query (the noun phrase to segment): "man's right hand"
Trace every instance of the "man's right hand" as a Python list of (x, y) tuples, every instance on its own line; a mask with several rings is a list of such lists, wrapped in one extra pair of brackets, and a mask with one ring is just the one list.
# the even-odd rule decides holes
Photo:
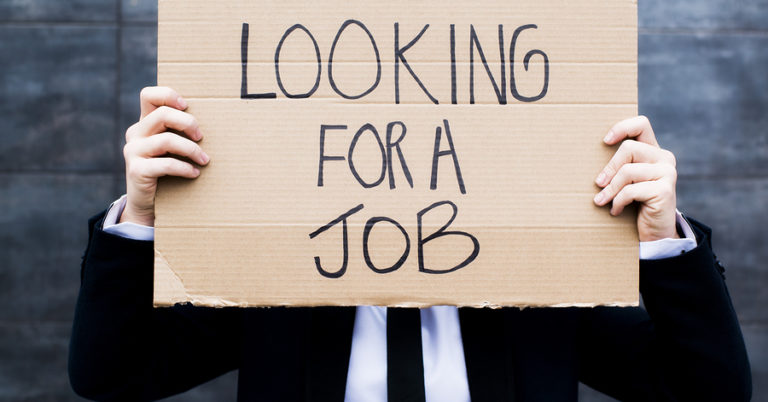
[(140, 95), (141, 113), (140, 121), (126, 130), (126, 144), (123, 150), (126, 166), (127, 202), (119, 222), (130, 222), (147, 226), (154, 226), (154, 202), (158, 178), (162, 176), (176, 176), (195, 179), (200, 173), (199, 169), (189, 163), (173, 157), (171, 155), (184, 157), (200, 165), (206, 165), (210, 159), (196, 142), (203, 138), (196, 119), (191, 114), (183, 112), (187, 107), (186, 101), (173, 89), (162, 87), (147, 87), (142, 90)]

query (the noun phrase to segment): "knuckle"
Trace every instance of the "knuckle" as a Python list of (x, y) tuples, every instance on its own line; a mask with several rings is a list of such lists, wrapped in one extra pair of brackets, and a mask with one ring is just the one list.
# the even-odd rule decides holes
[(673, 167), (676, 166), (676, 158), (673, 152), (672, 152), (668, 150), (664, 150), (664, 152), (665, 156), (668, 161)]
[(659, 196), (666, 199), (669, 198), (673, 197), (675, 193), (674, 188), (674, 186), (670, 183), (666, 183), (662, 185), (661, 185), (659, 189), (658, 190)]
[(163, 151), (167, 151), (172, 148), (174, 141), (173, 135), (168, 133), (158, 134), (159, 142), (159, 144)]
[(179, 162), (175, 168), (174, 170), (176, 175), (181, 176), (188, 176), (192, 175), (192, 168), (190, 164), (185, 162)]
[(158, 126), (168, 127), (170, 122), (172, 118), (173, 109), (167, 106), (158, 106), (151, 114), (154, 119), (155, 125)]
[(171, 113), (173, 109), (167, 106), (163, 105), (164, 106), (159, 106), (156, 110), (156, 112), (162, 116), (163, 118), (167, 118), (167, 116)]
[(140, 164), (137, 160), (136, 162), (129, 163), (127, 167), (126, 168), (126, 175), (129, 180), (134, 180), (137, 178), (141, 177), (143, 170), (141, 167), (141, 162)]
[(155, 86), (154, 88), (158, 91), (160, 92), (166, 97), (171, 95), (173, 91), (170, 87), (164, 86)]
[(632, 140), (626, 140), (622, 142), (617, 151), (617, 153), (624, 153), (628, 154), (632, 152), (632, 151), (636, 146), (636, 141)]
[(194, 118), (189, 114), (187, 113), (182, 112), (182, 113), (179, 117), (179, 129), (183, 131), (189, 129), (194, 128), (195, 122)]
[(621, 168), (616, 172), (616, 173), (611, 181), (606, 187), (607, 188), (614, 192), (619, 190), (623, 185), (625, 178), (624, 174)]
[(188, 113), (184, 113), (185, 117), (186, 115), (187, 123), (187, 128), (196, 128), (198, 125), (197, 119), (195, 117)]
[(164, 159), (161, 165), (164, 172), (168, 172), (172, 171), (175, 165), (173, 159), (171, 158), (167, 158), (165, 159)]
[(627, 206), (629, 205), (637, 199), (640, 194), (637, 189), (633, 188), (631, 188), (625, 195), (622, 200), (621, 205), (623, 206)]
[(676, 182), (678, 175), (678, 173), (676, 169), (673, 165), (667, 165), (666, 168), (666, 173), (665, 175), (669, 177), (673, 182)]
[(126, 143), (123, 147), (123, 156), (126, 161), (128, 161), (132, 156), (134, 151), (133, 146), (131, 143)]
[(199, 147), (197, 145), (193, 144), (185, 143), (186, 144), (184, 152), (184, 156), (186, 157), (190, 157), (194, 155), (198, 152)]
[(621, 191), (625, 194), (623, 194), (623, 200), (631, 200), (635, 198), (637, 194), (638, 190), (638, 186), (636, 185), (628, 185), (630, 186), (625, 186), (623, 190)]
[(617, 169), (616, 176), (619, 180), (624, 180), (631, 175), (632, 165), (630, 164), (625, 164), (621, 166)]
[(127, 130), (126, 128), (125, 137), (126, 143), (131, 141), (136, 135), (136, 124), (131, 125)]
[(149, 95), (149, 91), (151, 90), (151, 87), (145, 87), (141, 89), (139, 96), (141, 101), (146, 101)]
[(627, 196), (627, 190), (626, 188), (621, 191), (613, 198), (612, 202), (612, 206), (614, 207), (619, 206), (624, 204)]
[(631, 190), (631, 186), (624, 186), (623, 188), (618, 191), (613, 200), (613, 204), (615, 205), (617, 204), (621, 204), (628, 195), (629, 191)]

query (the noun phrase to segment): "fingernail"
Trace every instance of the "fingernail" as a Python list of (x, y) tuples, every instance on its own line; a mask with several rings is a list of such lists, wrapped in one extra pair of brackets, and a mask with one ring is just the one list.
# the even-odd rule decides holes
[(601, 172), (596, 179), (596, 183), (600, 186), (604, 186), (607, 176), (604, 172)]
[(201, 156), (202, 158), (203, 164), (207, 164), (210, 160), (210, 158), (205, 152), (201, 152)]
[(601, 205), (605, 197), (602, 191), (601, 193), (596, 194), (594, 198), (594, 202), (599, 205)]
[(611, 129), (606, 135), (603, 140), (605, 143), (609, 143), (613, 139), (614, 135), (613, 131)]
[(198, 140), (202, 139), (202, 132), (200, 128), (198, 128), (200, 127), (196, 128), (196, 137)]
[(199, 176), (200, 172), (200, 170), (196, 168), (193, 168), (193, 170), (195, 174), (195, 176)]
[(178, 105), (181, 109), (182, 110), (186, 109), (188, 106), (186, 101), (180, 96), (177, 99), (177, 103)]

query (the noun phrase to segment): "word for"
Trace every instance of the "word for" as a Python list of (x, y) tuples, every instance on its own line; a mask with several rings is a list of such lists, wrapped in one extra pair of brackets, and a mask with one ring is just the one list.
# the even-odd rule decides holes
[[(443, 274), (455, 271), (466, 266), (476, 259), (479, 254), (480, 245), (476, 237), (469, 233), (461, 231), (451, 231), (447, 230), (458, 214), (458, 207), (452, 201), (439, 201), (421, 210), (416, 214), (417, 231), (418, 269), (422, 273), (437, 274)], [(368, 218), (363, 233), (362, 242), (363, 254), (366, 265), (373, 271), (380, 274), (385, 274), (398, 270), (406, 261), (410, 254), (411, 242), (408, 232), (396, 220), (383, 216)], [(473, 244), (473, 249), (469, 256), (456, 266), (442, 269), (426, 268), (424, 259), (424, 245), (431, 241), (445, 236), (462, 236), (470, 239)], [(372, 231), (378, 223), (387, 223), (396, 227), (403, 236), (405, 243), (405, 249), (398, 260), (391, 266), (382, 268), (375, 266), (370, 256), (369, 245), (369, 239)], [(343, 276), (347, 269), (349, 257), (349, 239), (347, 222), (350, 217), (364, 208), (364, 204), (360, 204), (308, 235), (311, 240), (338, 224), (342, 223), (342, 245), (343, 261), (341, 267), (335, 271), (331, 271), (322, 266), (319, 255), (314, 257), (315, 265), (320, 275), (329, 278), (339, 278)], [(452, 209), (452, 214), (448, 222), (435, 232), (425, 237), (422, 231), (422, 225), (423, 217), (436, 208), (448, 204)]]
[[(341, 97), (347, 99), (360, 99), (373, 92), (381, 83), (382, 65), (378, 46), (372, 32), (361, 22), (350, 18), (340, 26), (332, 43), (327, 61), (327, 78), (333, 91)], [(323, 61), (317, 41), (309, 29), (301, 24), (295, 24), (286, 30), (277, 44), (274, 55), (275, 78), (281, 93), (288, 98), (309, 98), (316, 92), (320, 85), (323, 67)], [(354, 94), (345, 93), (338, 87), (334, 73), (334, 53), (346, 29), (352, 25), (356, 26), (366, 33), (375, 57), (375, 63), (364, 64), (376, 67), (375, 78), (370, 87), (360, 93)], [(316, 61), (314, 80), (306, 92), (292, 93), (286, 90), (280, 71), (280, 59), (283, 46), (288, 37), (302, 33), (307, 36), (314, 47), (314, 57)], [(475, 104), (474, 83), (474, 58), (477, 53), (492, 85), (499, 104), (507, 104), (507, 88), (505, 46), (503, 25), (498, 25), (498, 41), (500, 68), (498, 79), (492, 73), (474, 26), (470, 24), (469, 45), (469, 90), (470, 104)], [(537, 55), (543, 57), (544, 73), (542, 89), (539, 93), (531, 96), (525, 96), (518, 91), (515, 73), (515, 54), (518, 38), (524, 31), (538, 28), (533, 23), (515, 28), (508, 47), (509, 73), (509, 91), (516, 100), (523, 102), (534, 102), (543, 98), (547, 93), (549, 82), (549, 59), (544, 51), (537, 49), (529, 50), (522, 59), (524, 68), (527, 72), (531, 58)], [(394, 103), (400, 104), (400, 66), (404, 68), (432, 103), (439, 104), (438, 99), (431, 93), (415, 71), (411, 67), (406, 58), (406, 53), (416, 45), (431, 25), (426, 24), (416, 36), (409, 41), (401, 41), (399, 23), (394, 22)], [(277, 97), (276, 92), (248, 93), (248, 74), (249, 24), (243, 22), (241, 40), (241, 60), (242, 64), (241, 99), (273, 99)], [(451, 65), (451, 104), (457, 104), (456, 42), (455, 25), (451, 23), (449, 38), (449, 58)]]
[[(386, 175), (389, 175), (389, 186), (391, 190), (396, 187), (393, 171), (393, 150), (397, 153), (398, 158), (408, 184), (413, 188), (413, 180), (404, 155), (401, 148), (401, 143), (405, 137), (407, 130), (406, 125), (400, 121), (394, 121), (387, 124), (386, 131), (385, 144), (382, 140), (377, 129), (371, 123), (366, 123), (358, 130), (351, 140), (346, 158), (351, 173), (363, 188), (372, 188), (378, 186), (384, 181)], [(436, 190), (437, 184), (439, 158), (445, 156), (451, 156), (455, 170), (460, 191), (464, 195), (466, 191), (448, 120), (443, 120), (443, 126), (436, 126), (430, 184), (430, 190)], [(381, 163), (380, 173), (377, 179), (369, 182), (365, 181), (360, 175), (353, 161), (353, 156), (359, 140), (366, 133), (374, 137), (380, 151)], [(324, 181), (324, 164), (329, 161), (344, 161), (346, 157), (339, 155), (326, 155), (325, 151), (326, 135), (330, 130), (347, 130), (347, 125), (321, 125), (319, 144), (319, 161), (317, 186), (322, 188)], [(440, 151), (443, 128), (449, 149)], [(399, 129), (399, 135), (393, 141), (393, 133)]]

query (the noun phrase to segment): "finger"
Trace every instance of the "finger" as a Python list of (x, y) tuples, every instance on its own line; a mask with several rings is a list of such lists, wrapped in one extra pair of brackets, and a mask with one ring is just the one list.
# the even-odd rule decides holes
[(147, 137), (169, 130), (174, 130), (185, 133), (192, 140), (199, 141), (202, 137), (202, 133), (195, 117), (188, 113), (162, 105), (137, 123), (130, 127), (126, 133), (126, 143), (134, 139)]
[(657, 197), (662, 196), (667, 184), (660, 181), (645, 181), (624, 186), (620, 192), (614, 197), (610, 212), (614, 216), (621, 214), (625, 207), (635, 201), (645, 203)]
[(142, 141), (136, 141), (126, 144), (125, 150), (125, 154), (126, 159), (134, 155), (141, 157), (155, 157), (167, 154), (172, 154), (188, 158), (200, 165), (206, 165), (210, 159), (208, 155), (203, 151), (199, 145), (190, 140), (173, 133), (163, 133), (151, 136)]
[(140, 92), (141, 115), (141, 120), (159, 107), (166, 106), (181, 110), (185, 110), (187, 107), (187, 103), (177, 92), (170, 88), (166, 87), (146, 87)]
[(613, 145), (627, 138), (633, 138), (640, 142), (658, 147), (659, 146), (654, 133), (652, 127), (648, 118), (644, 116), (636, 116), (638, 117), (629, 118), (615, 124), (604, 138), (605, 144)]
[(599, 186), (603, 187), (609, 183), (623, 165), (630, 163), (654, 163), (663, 162), (675, 167), (675, 159), (672, 153), (666, 150), (644, 143), (631, 140), (628, 140), (623, 142), (619, 148), (600, 173), (595, 181)]
[(154, 158), (140, 159), (132, 163), (129, 172), (132, 177), (152, 178), (156, 178), (164, 176), (173, 176), (189, 178), (197, 178), (201, 172), (191, 164), (171, 157), (164, 158)]
[(675, 178), (676, 172), (670, 165), (663, 164), (633, 163), (623, 165), (612, 180), (595, 196), (594, 201), (597, 205), (601, 206), (606, 204), (612, 200), (625, 186), (642, 182), (658, 180), (665, 177)]

